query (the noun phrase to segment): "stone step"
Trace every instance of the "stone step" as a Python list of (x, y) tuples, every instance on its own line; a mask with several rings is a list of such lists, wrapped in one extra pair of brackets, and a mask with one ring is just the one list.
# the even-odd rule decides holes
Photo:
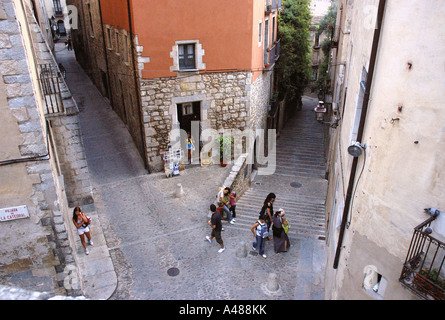
[[(263, 201), (264, 201), (269, 193), (270, 192), (262, 191), (258, 191), (254, 188), (256, 187), (251, 187), (243, 194), (246, 195), (251, 195), (252, 197), (263, 198), (262, 202)], [(324, 205), (324, 199), (320, 201), (320, 198), (316, 196), (303, 195), (299, 195), (299, 201), (301, 202), (316, 203), (323, 205)], [(280, 199), (289, 201), (295, 198), (286, 194), (282, 194), (284, 195), (280, 195)]]
[[(324, 206), (316, 203), (305, 203), (298, 201), (298, 196), (293, 200), (286, 200), (282, 199), (275, 201), (274, 206), (275, 210), (282, 206), (284, 210), (295, 210), (320, 212), (324, 212), (325, 208)], [(261, 208), (263, 205), (263, 200), (256, 199), (252, 197), (243, 196), (243, 198), (236, 203), (237, 207), (243, 206), (246, 207)]]
[[(309, 205), (301, 204), (297, 202), (283, 201), (278, 202), (274, 203), (274, 211), (276, 211), (280, 208), (283, 208), (287, 212), (301, 212), (302, 214), (307, 213), (311, 213), (311, 215), (319, 215), (324, 217), (325, 213), (325, 207), (323, 206)], [(242, 201), (238, 201), (236, 205), (238, 209), (242, 208), (248, 210), (252, 210), (256, 212), (260, 211), (263, 205), (263, 202)]]
[[(261, 191), (251, 188), (245, 192), (243, 196), (240, 200), (242, 201), (248, 197), (253, 200), (257, 201), (257, 202), (262, 204), (269, 193), (269, 192), (265, 191)], [(324, 206), (325, 200), (318, 197), (314, 197), (306, 195), (298, 195), (298, 203), (303, 204), (315, 205)], [(295, 201), (295, 197), (288, 195), (281, 195), (277, 194), (277, 202), (291, 202)]]
[[(324, 212), (316, 212), (296, 210), (292, 210), (285, 208), (286, 215), (290, 220), (294, 220), (300, 222), (306, 221), (310, 223), (325, 225), (325, 217)], [(236, 212), (242, 216), (251, 216), (257, 219), (259, 215), (261, 208), (253, 208), (244, 206), (237, 208)]]
[[(289, 239), (299, 239), (312, 238), (320, 240), (325, 240), (326, 236), (324, 231), (318, 233), (318, 230), (299, 228), (293, 227), (293, 225), (291, 224), (288, 235)], [(242, 232), (251, 232), (251, 228), (255, 222), (253, 220), (251, 224), (242, 222), (242, 223), (238, 222), (238, 218), (236, 224), (225, 224), (222, 226), (226, 229), (236, 229)], [(252, 235), (252, 242), (254, 240)]]
[[(294, 221), (288, 219), (290, 227), (289, 229), (294, 233), (299, 234), (314, 234), (318, 236), (325, 234), (325, 226), (323, 225), (311, 224), (302, 222), (298, 222)], [(248, 230), (258, 221), (258, 217), (237, 217), (235, 224), (227, 224), (230, 226), (236, 225), (237, 226), (241, 226)]]

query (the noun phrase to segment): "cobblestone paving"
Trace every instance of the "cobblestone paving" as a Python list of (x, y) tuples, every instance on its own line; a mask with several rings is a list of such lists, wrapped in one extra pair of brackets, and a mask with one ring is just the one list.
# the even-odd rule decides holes
[[(59, 54), (68, 73), (67, 82), (81, 110), (79, 117), (91, 178), (96, 208), (118, 279), (118, 287), (111, 299), (237, 299), (241, 300), (294, 299), (324, 299), (324, 241), (302, 238), (293, 242), (290, 251), (284, 254), (274, 254), (272, 241), (266, 244), (266, 259), (250, 252), (253, 237), (250, 230), (237, 228), (224, 222), (223, 239), (227, 249), (221, 254), (217, 252), (219, 247), (215, 242), (211, 244), (205, 241), (205, 236), (211, 233), (207, 224), (209, 204), (214, 202), (216, 193), (230, 171), (230, 166), (194, 167), (188, 168), (177, 177), (167, 178), (163, 173), (147, 174), (143, 167), (142, 161), (125, 127), (112, 110), (107, 101), (102, 98), (72, 56)], [(279, 274), (280, 290), (273, 294), (264, 287), (271, 272)], [(181, 199), (174, 196), (178, 182), (182, 184), (185, 194)], [(175, 277), (167, 273), (173, 267), (180, 271)]]

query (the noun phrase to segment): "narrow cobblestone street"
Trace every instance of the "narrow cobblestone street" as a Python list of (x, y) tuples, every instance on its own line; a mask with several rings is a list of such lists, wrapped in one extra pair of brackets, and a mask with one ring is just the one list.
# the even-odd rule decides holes
[[(232, 226), (223, 221), (223, 239), (227, 250), (219, 255), (217, 243), (210, 244), (204, 239), (210, 232), (207, 222), (209, 205), (214, 201), (216, 193), (230, 171), (230, 166), (196, 167), (187, 168), (179, 177), (166, 178), (164, 173), (147, 174), (142, 161), (124, 125), (78, 65), (73, 54), (58, 43), (57, 57), (67, 70), (67, 83), (80, 108), (80, 124), (91, 177), (96, 210), (105, 234), (106, 241), (118, 279), (118, 286), (111, 299), (237, 299), (241, 300), (294, 299), (304, 299), (311, 300), (324, 299), (324, 242), (318, 239), (324, 235), (321, 227), (306, 235), (302, 236), (294, 232), (300, 227), (299, 214), (317, 216), (321, 211), (324, 186), (317, 150), (313, 150), (314, 162), (302, 163), (297, 162), (299, 146), (296, 139), (305, 132), (309, 133), (319, 129), (311, 112), (311, 100), (305, 100), (302, 121), (310, 120), (313, 124), (297, 129), (302, 124), (297, 120), (289, 120), (287, 128), (278, 142), (277, 173), (271, 176), (257, 177), (254, 182), (255, 190), (246, 192), (246, 197), (240, 201), (237, 223)], [(294, 213), (291, 223), (295, 228), (291, 241), (290, 251), (284, 254), (273, 254), (273, 242), (266, 244), (266, 259), (250, 253), (243, 257), (236, 254), (243, 242), (249, 249), (253, 238), (249, 228), (254, 221), (258, 211), (255, 206), (264, 200), (264, 194), (270, 191), (277, 194), (276, 208), (281, 206)], [(280, 291), (273, 294), (264, 289), (268, 276), (271, 272), (279, 274)], [(282, 163), (299, 171), (311, 172), (311, 175), (289, 175), (291, 168), (283, 172)], [(178, 183), (182, 184), (186, 195), (177, 199), (174, 195)], [(303, 186), (297, 189), (291, 186), (289, 182), (298, 182)], [(253, 202), (251, 211), (247, 202)], [(306, 230), (303, 222), (300, 230)]]

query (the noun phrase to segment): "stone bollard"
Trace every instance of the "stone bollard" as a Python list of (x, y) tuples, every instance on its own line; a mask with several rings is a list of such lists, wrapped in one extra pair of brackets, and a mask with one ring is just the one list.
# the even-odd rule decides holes
[(247, 256), (248, 252), (246, 245), (244, 241), (242, 241), (239, 246), (236, 252), (236, 256), (242, 258)]
[(278, 280), (278, 275), (274, 273), (270, 273), (268, 278), (267, 287), (268, 291), (273, 292), (277, 292), (280, 288)]
[(180, 197), (184, 196), (184, 192), (182, 186), (182, 184), (178, 183), (177, 186), (176, 194), (176, 198), (180, 198)]

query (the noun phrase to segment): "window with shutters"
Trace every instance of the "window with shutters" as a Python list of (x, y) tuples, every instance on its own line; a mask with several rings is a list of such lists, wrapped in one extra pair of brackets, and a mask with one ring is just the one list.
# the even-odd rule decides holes
[(194, 43), (192, 44), (184, 44), (178, 45), (178, 54), (179, 66), (180, 70), (189, 69), (194, 69), (196, 68), (195, 59), (195, 45)]

